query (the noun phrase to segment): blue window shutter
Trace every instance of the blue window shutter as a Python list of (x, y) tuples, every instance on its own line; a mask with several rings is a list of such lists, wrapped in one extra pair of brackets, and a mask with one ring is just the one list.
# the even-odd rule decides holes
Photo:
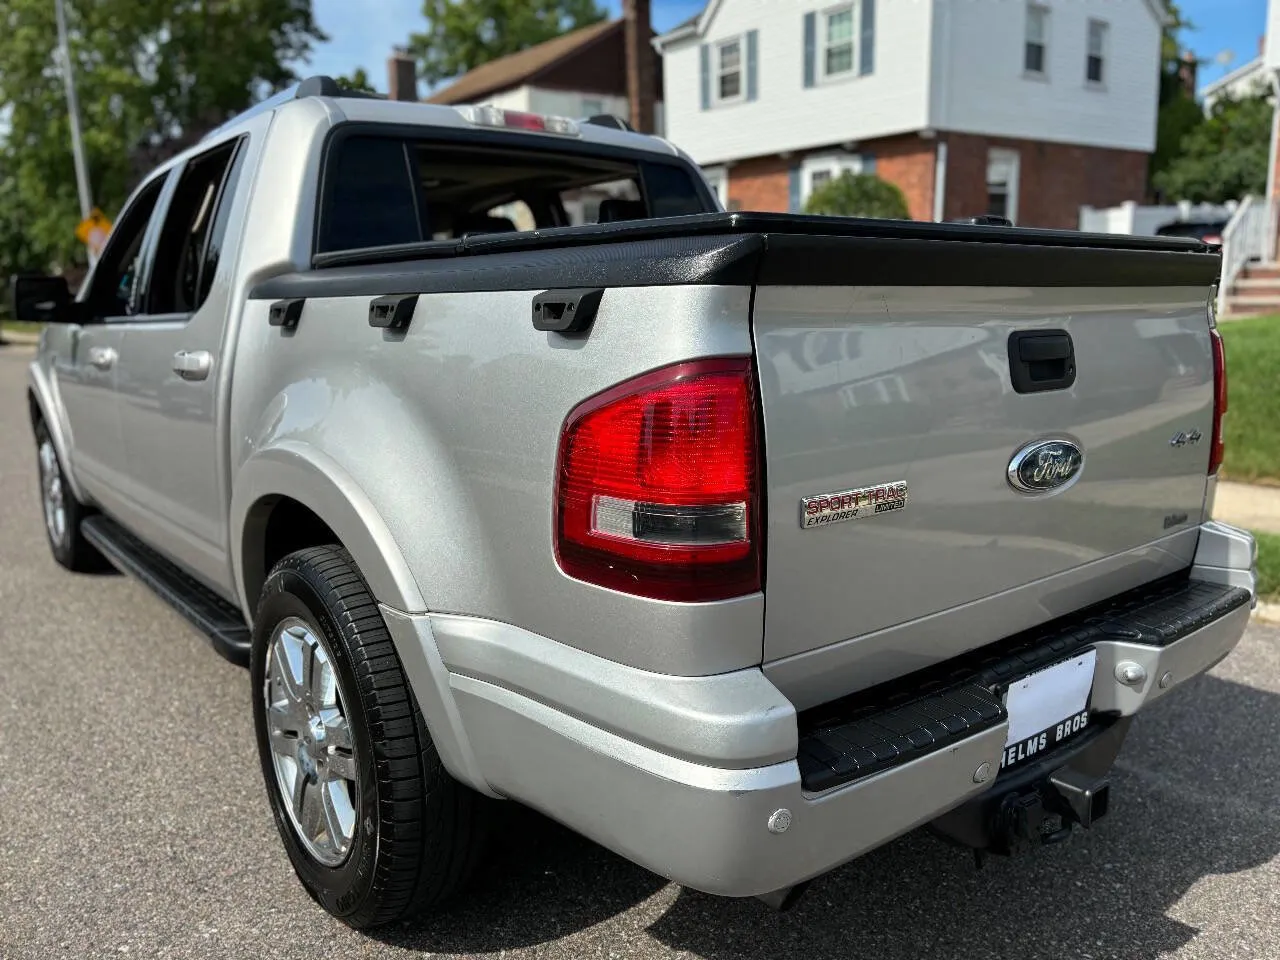
[(864, 152), (861, 156), (861, 173), (875, 175), (876, 173), (876, 160), (874, 154)]
[(814, 87), (816, 80), (816, 14), (811, 12), (804, 15), (804, 87), (809, 88)]
[(711, 103), (710, 49), (708, 44), (701, 44), (700, 51), (701, 93), (701, 110), (709, 110)]
[(859, 75), (867, 75), (874, 72), (875, 0), (862, 0), (861, 9), (859, 66)]
[(757, 65), (758, 30), (747, 31), (746, 38), (746, 101), (756, 101), (758, 94)]
[(788, 212), (795, 213), (800, 212), (801, 204), (801, 171), (799, 166), (795, 165), (790, 168), (789, 173), (789, 205)]

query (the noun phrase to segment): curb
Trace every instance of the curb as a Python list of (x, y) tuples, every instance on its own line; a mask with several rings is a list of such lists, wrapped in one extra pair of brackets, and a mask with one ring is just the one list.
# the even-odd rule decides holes
[(38, 346), (40, 334), (36, 333), (31, 333), (0, 330), (0, 347), (9, 346)]
[(1252, 613), (1251, 619), (1258, 622), (1275, 625), (1280, 625), (1280, 602), (1269, 602), (1259, 601), (1256, 607)]

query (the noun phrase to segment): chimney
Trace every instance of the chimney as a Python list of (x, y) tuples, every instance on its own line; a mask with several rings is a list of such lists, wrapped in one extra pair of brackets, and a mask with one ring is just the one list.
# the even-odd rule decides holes
[(624, 40), (630, 123), (639, 132), (651, 134), (654, 130), (655, 69), (654, 64), (655, 53), (651, 45), (651, 31), (650, 0), (624, 0)]
[(390, 100), (418, 101), (417, 89), (416, 62), (404, 48), (396, 47), (387, 62), (388, 80), (388, 96)]
[(1195, 54), (1189, 50), (1185, 50), (1182, 55), (1178, 70), (1178, 77), (1188, 97), (1194, 100), (1196, 96), (1198, 64)]

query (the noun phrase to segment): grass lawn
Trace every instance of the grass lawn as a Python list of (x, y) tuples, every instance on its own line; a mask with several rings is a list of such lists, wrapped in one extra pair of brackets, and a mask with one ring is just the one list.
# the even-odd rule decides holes
[(1223, 473), (1228, 479), (1246, 482), (1262, 481), (1280, 484), (1280, 316), (1268, 316), (1221, 323), (1220, 328), (1225, 342), (1228, 374), (1228, 412), (1225, 418), (1226, 449)]
[(16, 321), (5, 319), (0, 321), (0, 332), (9, 331), (24, 333), (39, 333), (42, 328), (43, 324), (21, 321)]
[(1273, 602), (1280, 602), (1280, 535), (1254, 531), (1253, 534), (1257, 542), (1258, 551), (1257, 568), (1259, 576), (1258, 593), (1261, 598)]

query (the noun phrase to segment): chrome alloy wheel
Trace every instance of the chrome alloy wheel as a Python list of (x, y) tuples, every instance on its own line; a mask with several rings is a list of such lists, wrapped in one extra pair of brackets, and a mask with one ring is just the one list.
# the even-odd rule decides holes
[(62, 476), (54, 447), (50, 439), (46, 438), (41, 442), (38, 453), (41, 481), (43, 510), (48, 533), (54, 544), (61, 546), (65, 544), (67, 532), (67, 514)]
[(267, 726), (278, 788), (295, 831), (311, 857), (327, 867), (340, 866), (350, 851), (357, 821), (357, 765), (352, 735), (337, 682), (335, 667), (317, 629), (298, 617), (288, 617), (277, 626), (268, 647), (264, 687)]

